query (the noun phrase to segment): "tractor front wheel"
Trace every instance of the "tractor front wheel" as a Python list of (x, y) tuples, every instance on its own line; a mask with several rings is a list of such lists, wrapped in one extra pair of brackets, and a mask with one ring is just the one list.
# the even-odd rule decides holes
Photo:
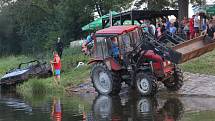
[(99, 94), (106, 95), (112, 94), (115, 95), (119, 93), (121, 89), (121, 81), (116, 74), (115, 74), (109, 70), (108, 69), (105, 64), (101, 63), (97, 63), (93, 65), (91, 73), (91, 79), (94, 87)]
[(176, 91), (180, 89), (183, 85), (183, 74), (180, 68), (176, 66), (173, 74), (173, 77), (164, 81), (164, 86), (170, 91)]
[(151, 96), (155, 95), (157, 91), (156, 78), (150, 73), (145, 73), (141, 72), (137, 74), (136, 77), (137, 77), (136, 80), (136, 88), (139, 93), (143, 96)]

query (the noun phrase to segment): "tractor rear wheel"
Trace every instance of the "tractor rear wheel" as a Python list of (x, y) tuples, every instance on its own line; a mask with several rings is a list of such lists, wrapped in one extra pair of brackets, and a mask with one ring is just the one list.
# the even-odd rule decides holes
[(173, 77), (164, 81), (164, 86), (170, 91), (176, 91), (180, 89), (183, 85), (183, 73), (180, 68), (176, 66), (173, 74)]
[(139, 93), (143, 96), (152, 96), (156, 94), (157, 90), (156, 78), (150, 73), (145, 73), (141, 72), (137, 74), (136, 77), (137, 77), (136, 80), (136, 88)]
[(102, 63), (97, 63), (93, 65), (91, 72), (91, 79), (94, 87), (96, 91), (100, 94), (104, 95), (108, 95), (110, 94), (115, 95), (119, 93), (121, 89), (121, 81), (119, 77), (120, 76), (118, 76), (114, 73), (109, 70), (108, 69), (106, 65)]

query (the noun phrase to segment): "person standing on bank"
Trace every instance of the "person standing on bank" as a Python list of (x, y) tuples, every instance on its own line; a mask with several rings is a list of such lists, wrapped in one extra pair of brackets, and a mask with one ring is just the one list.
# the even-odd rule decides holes
[(60, 39), (60, 38), (59, 36), (56, 44), (56, 50), (58, 54), (60, 57), (61, 59), (62, 57), (62, 55), (64, 46)]
[(214, 19), (210, 20), (208, 25), (207, 32), (208, 35), (210, 39), (214, 41), (215, 39), (215, 26), (213, 22), (213, 20)]
[(60, 80), (61, 66), (61, 60), (57, 52), (55, 51), (53, 52), (54, 58), (51, 62), (50, 60), (50, 63), (51, 65), (53, 69), (52, 68), (54, 75), (55, 73), (55, 80), (57, 84), (60, 84)]
[(198, 37), (199, 35), (199, 18), (198, 20), (199, 14), (197, 12), (196, 15), (194, 18), (194, 27), (195, 33), (195, 37)]

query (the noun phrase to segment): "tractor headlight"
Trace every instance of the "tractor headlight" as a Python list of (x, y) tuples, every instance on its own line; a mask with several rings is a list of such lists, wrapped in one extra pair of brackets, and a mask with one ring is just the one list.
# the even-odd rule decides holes
[(170, 65), (171, 63), (171, 61), (167, 61), (167, 64)]
[(166, 62), (163, 62), (163, 66), (166, 67), (167, 66)]

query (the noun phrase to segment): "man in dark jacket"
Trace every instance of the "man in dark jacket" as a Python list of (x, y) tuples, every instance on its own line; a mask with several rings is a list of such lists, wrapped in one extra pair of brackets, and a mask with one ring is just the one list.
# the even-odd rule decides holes
[(56, 44), (56, 50), (58, 54), (60, 57), (61, 59), (62, 57), (62, 55), (64, 46), (62, 42), (60, 41), (60, 37), (58, 37), (58, 40)]
[(215, 20), (213, 23), (213, 19), (211, 20), (210, 20), (207, 27), (207, 31), (203, 31), (202, 33), (203, 35), (206, 34), (206, 36), (204, 38), (204, 42), (207, 43), (214, 42), (215, 40)]

